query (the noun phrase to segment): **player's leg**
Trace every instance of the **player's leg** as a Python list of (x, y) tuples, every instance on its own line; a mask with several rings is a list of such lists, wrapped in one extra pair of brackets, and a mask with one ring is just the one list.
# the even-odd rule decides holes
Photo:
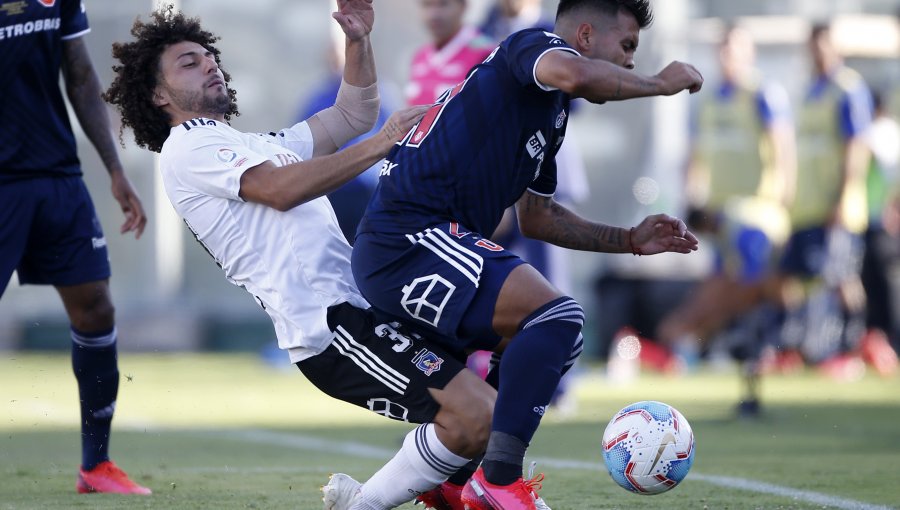
[(110, 297), (108, 282), (110, 271), (105, 239), (86, 188), (80, 178), (42, 179), (39, 191), (42, 199), (35, 216), (34, 232), (19, 270), (20, 279), (23, 283), (50, 284), (57, 288), (71, 322), (72, 361), (80, 395), (82, 444), (82, 463), (77, 487), (80, 492), (104, 492), (150, 494), (149, 490), (134, 483), (108, 459), (109, 437), (118, 389), (118, 378), (114, 309)]
[(327, 394), (394, 419), (423, 424), (408, 434), (399, 452), (362, 486), (346, 476), (334, 477), (324, 489), (327, 508), (350, 508), (346, 492), (359, 490), (351, 508), (393, 508), (438, 485), (486, 446), (495, 396), (495, 391), (465, 367), (461, 358), (420, 336), (404, 334), (397, 324), (379, 324), (372, 313), (344, 304), (329, 309), (329, 324), (336, 333), (332, 344), (322, 353), (299, 362), (298, 366), (310, 381)]
[[(564, 367), (569, 363), (583, 324), (583, 311), (575, 301), (563, 295), (531, 266), (521, 265), (510, 272), (503, 283), (496, 301), (492, 321), (493, 331), (509, 339), (500, 362), (499, 388), (491, 435), (482, 465), (486, 481), (492, 485), (503, 486), (511, 484), (521, 477), (525, 451), (558, 384)], [(478, 325), (464, 319), (462, 329), (468, 335), (474, 334)]]
[(5, 204), (0, 209), (0, 261), (0, 298), (4, 293), (14, 272), (21, 262), (26, 253), (26, 247), (32, 227), (32, 223), (38, 198), (34, 196), (33, 190), (35, 183), (31, 179), (9, 182), (5, 182), (0, 185), (0, 204)]
[(119, 384), (119, 374), (117, 364), (117, 340), (114, 322), (114, 310), (109, 294), (108, 281), (102, 280), (77, 285), (57, 287), (71, 322), (72, 364), (78, 385), (81, 408), (82, 448), (82, 469), (88, 472), (101, 463), (109, 460), (108, 450), (111, 426)]

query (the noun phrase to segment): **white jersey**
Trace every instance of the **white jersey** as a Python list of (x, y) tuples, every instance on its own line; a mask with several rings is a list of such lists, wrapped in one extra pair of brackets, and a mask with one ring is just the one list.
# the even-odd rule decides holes
[(369, 307), (354, 283), (350, 265), (350, 247), (343, 236), (329, 201), (323, 196), (284, 212), (259, 204), (246, 202), (239, 197), (241, 175), (247, 170), (268, 160), (280, 166), (310, 158), (313, 150), (312, 134), (305, 122), (274, 134), (252, 134), (239, 132), (223, 122), (197, 118), (174, 127), (161, 150), (160, 168), (166, 192), (175, 209), (222, 268), (228, 280), (251, 293), (272, 319), (280, 347), (289, 351), (291, 361), (296, 362), (320, 353), (330, 344), (332, 336), (326, 321), (327, 307), (344, 302), (363, 308)]

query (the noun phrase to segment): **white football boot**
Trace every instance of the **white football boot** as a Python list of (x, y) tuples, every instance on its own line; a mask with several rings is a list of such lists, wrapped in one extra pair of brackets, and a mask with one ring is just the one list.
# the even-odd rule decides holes
[(530, 464), (528, 472), (528, 479), (524, 482), (529, 488), (534, 499), (535, 506), (537, 510), (552, 510), (540, 496), (539, 496), (537, 491), (541, 489), (544, 477), (543, 472), (535, 476), (534, 471), (537, 463), (533, 460)]
[(349, 510), (356, 500), (360, 492), (361, 484), (348, 475), (341, 473), (337, 473), (330, 476), (328, 483), (321, 488), (323, 494), (324, 510)]

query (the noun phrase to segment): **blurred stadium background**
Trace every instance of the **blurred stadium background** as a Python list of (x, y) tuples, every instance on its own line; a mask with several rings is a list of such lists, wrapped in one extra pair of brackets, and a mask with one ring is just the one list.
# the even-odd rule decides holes
[[(120, 333), (120, 349), (134, 351), (208, 350), (255, 350), (275, 339), (268, 319), (245, 292), (229, 284), (171, 210), (155, 174), (153, 155), (134, 146), (129, 132), (124, 135), (123, 163), (146, 205), (151, 223), (140, 241), (117, 235), (121, 215), (108, 192), (108, 178), (78, 125), (74, 122), (83, 166), (108, 239), (113, 268), (112, 286)], [(759, 44), (759, 64), (764, 72), (783, 81), (796, 105), (810, 73), (804, 46), (811, 22), (834, 20), (837, 38), (851, 66), (860, 71), (874, 89), (900, 88), (899, 0), (667, 0), (655, 2), (656, 24), (643, 34), (636, 66), (651, 74), (673, 59), (692, 61), (712, 84), (716, 78), (715, 42), (725, 22), (740, 21), (749, 27)], [(314, 81), (325, 73), (332, 0), (181, 0), (176, 4), (188, 14), (200, 16), (208, 28), (220, 35), (225, 67), (232, 75), (242, 113), (233, 124), (245, 131), (270, 131), (290, 124)], [(573, 117), (570, 141), (579, 147), (589, 171), (591, 199), (578, 209), (586, 215), (614, 224), (632, 224), (650, 212), (682, 213), (681, 179), (687, 148), (689, 98), (685, 95), (583, 108)], [(702, 273), (709, 257), (703, 252), (699, 256), (640, 258), (572, 253), (573, 293), (589, 312), (586, 333), (588, 357), (603, 358), (623, 303), (600, 303), (594, 287), (601, 278), (654, 283), (656, 292), (646, 293), (642, 306), (651, 311), (666, 304), (666, 296)], [(50, 287), (20, 287), (14, 277), (0, 304), (0, 349), (68, 349), (67, 323), (61, 304)], [(376, 26), (373, 36), (381, 82), (395, 92), (394, 104), (398, 104), (413, 50), (427, 39), (411, 0), (376, 0)], [(111, 80), (110, 44), (128, 38), (132, 20), (155, 7), (151, 0), (86, 0), (92, 31), (86, 39), (104, 85)], [(489, 0), (469, 0), (468, 19), (478, 23), (488, 7)], [(555, 12), (556, 1), (544, 0), (546, 11)]]

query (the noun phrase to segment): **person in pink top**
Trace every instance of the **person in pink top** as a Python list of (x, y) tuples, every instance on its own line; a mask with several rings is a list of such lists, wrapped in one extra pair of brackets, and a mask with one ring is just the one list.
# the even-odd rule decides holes
[(495, 48), (496, 42), (483, 35), (477, 28), (463, 24), (463, 18), (467, 5), (466, 0), (419, 0), (423, 22), (432, 40), (416, 52), (412, 61), (410, 79), (405, 91), (407, 104), (432, 104), (441, 93), (464, 80), (469, 70), (475, 65), (483, 61)]

